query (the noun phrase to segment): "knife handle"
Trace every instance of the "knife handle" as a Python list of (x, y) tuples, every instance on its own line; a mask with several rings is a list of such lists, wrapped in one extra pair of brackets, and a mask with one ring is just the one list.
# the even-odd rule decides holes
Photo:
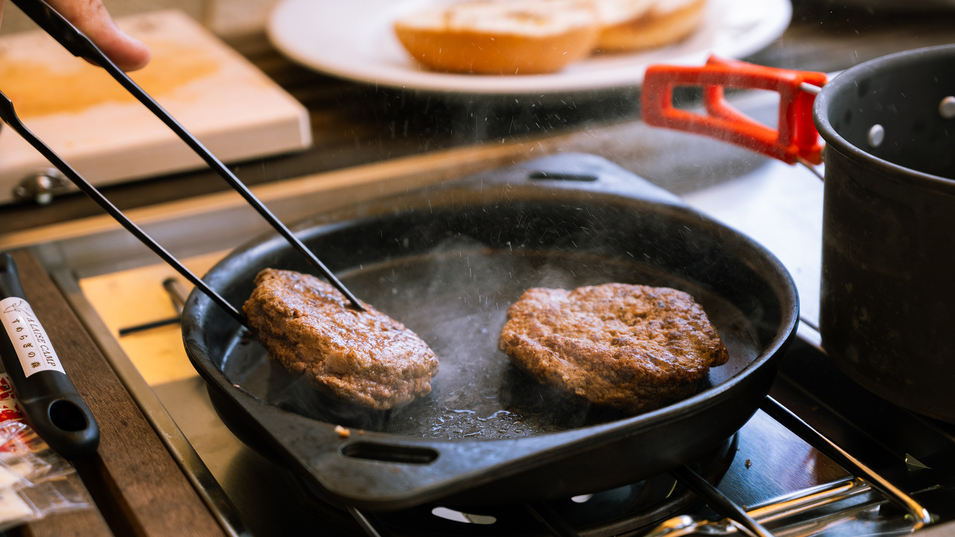
[(7, 373), (11, 378), (18, 402), (28, 422), (42, 439), (53, 449), (68, 460), (95, 454), (99, 441), (99, 429), (94, 416), (64, 370), (49, 338), (26, 299), (13, 257), (6, 253), (0, 253), (0, 325), (0, 357)]

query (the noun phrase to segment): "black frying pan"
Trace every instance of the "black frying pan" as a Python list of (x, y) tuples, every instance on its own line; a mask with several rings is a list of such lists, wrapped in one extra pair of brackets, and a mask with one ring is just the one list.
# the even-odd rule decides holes
[[(567, 156), (352, 210), (302, 224), (294, 237), (217, 158), (213, 155), (59, 14), (39, 0), (15, 0), (36, 22), (74, 54), (96, 62), (172, 129), (276, 228), (281, 238), (265, 238), (231, 254), (201, 281), (133, 223), (20, 122), (9, 99), (0, 94), (0, 117), (126, 228), (206, 294), (193, 293), (183, 314), (184, 341), (191, 360), (208, 383), (211, 397), (225, 423), (249, 444), (302, 474), (324, 497), (358, 507), (397, 509), (435, 500), (505, 502), (557, 498), (621, 485), (689, 463), (726, 440), (757, 410), (775, 376), (775, 361), (794, 336), (799, 304), (791, 278), (777, 260), (751, 241), (681, 205), (674, 197), (595, 157)], [(494, 346), (504, 310), (526, 287), (595, 285), (611, 280), (677, 287), (696, 295), (730, 348), (730, 363), (714, 371), (698, 395), (662, 409), (631, 418), (581, 406), (515, 373)], [(264, 267), (318, 270), (350, 297), (337, 278), (338, 273), (365, 299), (422, 334), (442, 358), (442, 372), (431, 396), (398, 411), (382, 414), (359, 413), (304, 390), (268, 364), (266, 353), (244, 335), (236, 307), (250, 295), (254, 275)], [(335, 423), (363, 428), (345, 440), (335, 430)], [(310, 251), (321, 251), (328, 268)]]
[[(357, 296), (405, 323), (429, 343), (442, 361), (431, 395), (388, 413), (358, 409), (327, 399), (269, 363), (266, 352), (224, 311), (203, 294), (192, 293), (182, 314), (186, 353), (207, 383), (216, 411), (233, 432), (258, 451), (300, 473), (325, 499), (373, 510), (399, 509), (440, 499), (446, 503), (508, 502), (558, 498), (620, 486), (689, 463), (726, 440), (751, 417), (768, 391), (776, 371), (775, 361), (795, 334), (799, 302), (790, 276), (775, 258), (753, 242), (683, 206), (678, 199), (602, 159), (586, 155), (563, 155), (315, 218), (296, 227), (297, 233)], [(712, 371), (696, 396), (656, 411), (632, 417), (588, 406), (548, 390), (516, 370), (496, 345), (507, 307), (529, 286), (572, 287), (614, 281), (670, 286), (692, 293), (701, 303), (730, 349), (730, 363)], [(234, 251), (203, 279), (233, 304), (239, 305), (251, 294), (255, 273), (266, 267), (306, 271), (310, 268), (281, 237), (269, 235)], [(351, 429), (349, 439), (334, 432), (337, 424)]]

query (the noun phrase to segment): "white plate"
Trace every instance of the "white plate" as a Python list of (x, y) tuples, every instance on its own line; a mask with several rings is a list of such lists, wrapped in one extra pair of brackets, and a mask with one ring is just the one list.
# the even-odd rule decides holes
[(693, 65), (704, 63), (710, 54), (731, 58), (742, 58), (763, 48), (781, 35), (789, 24), (792, 12), (790, 0), (709, 0), (702, 27), (688, 39), (678, 44), (642, 53), (596, 56), (575, 63), (554, 74), (505, 76), (455, 74), (435, 72), (415, 62), (406, 52), (394, 35), (392, 24), (397, 15), (422, 4), (424, 0), (281, 0), (271, 14), (267, 30), (274, 45), (291, 59), (315, 70), (364, 83), (434, 92), (464, 94), (555, 94), (618, 88), (641, 84), (647, 65), (658, 63)]

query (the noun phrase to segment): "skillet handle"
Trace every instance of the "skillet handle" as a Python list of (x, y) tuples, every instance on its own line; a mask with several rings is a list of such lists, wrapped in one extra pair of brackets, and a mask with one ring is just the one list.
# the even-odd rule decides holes
[[(812, 107), (816, 95), (806, 87), (822, 87), (828, 79), (825, 73), (779, 69), (711, 56), (704, 67), (657, 65), (650, 66), (646, 71), (641, 97), (642, 114), (646, 124), (701, 134), (735, 144), (791, 164), (801, 160), (813, 164), (821, 164), (822, 145), (812, 120)], [(778, 130), (759, 123), (732, 108), (723, 97), (726, 86), (736, 88), (769, 90), (780, 93), (779, 124)], [(700, 86), (703, 90), (707, 116), (675, 108), (672, 102), (672, 94), (674, 86)]]
[(0, 342), (0, 356), (7, 374), (11, 377), (18, 401), (30, 425), (49, 446), (68, 460), (92, 455), (97, 449), (99, 441), (98, 425), (92, 413), (65, 372), (49, 338), (26, 299), (13, 257), (6, 253), (0, 253), (0, 322), (3, 326)]

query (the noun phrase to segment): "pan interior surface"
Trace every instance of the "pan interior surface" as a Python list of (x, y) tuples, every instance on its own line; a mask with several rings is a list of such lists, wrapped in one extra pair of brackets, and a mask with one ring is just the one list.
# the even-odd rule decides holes
[[(440, 358), (440, 371), (432, 380), (432, 393), (406, 406), (383, 412), (352, 406), (323, 395), (269, 361), (264, 348), (238, 333), (226, 347), (220, 367), (227, 378), (263, 401), (320, 421), (388, 434), (441, 439), (487, 439), (514, 438), (559, 431), (626, 418), (625, 414), (591, 405), (540, 384), (513, 366), (497, 345), (508, 307), (529, 287), (571, 288), (613, 282), (673, 287), (690, 293), (704, 308), (730, 352), (730, 363), (713, 369), (701, 383), (700, 391), (722, 384), (756, 360), (763, 346), (751, 312), (745, 314), (732, 300), (648, 259), (654, 248), (685, 248), (685, 228), (678, 243), (644, 248), (639, 243), (609, 248), (604, 240), (599, 246), (559, 247), (534, 240), (534, 248), (502, 236), (489, 240), (488, 231), (470, 233), (452, 232), (457, 215), (448, 217), (452, 224), (438, 216), (441, 239), (422, 241), (420, 229), (402, 230), (400, 225), (392, 226), (395, 255), (372, 257), (336, 274), (358, 297), (398, 320), (422, 337)], [(301, 267), (288, 267), (273, 256), (267, 256), (269, 266), (307, 270)], [(565, 235), (559, 242), (570, 246), (586, 238)], [(567, 222), (547, 228), (557, 236)], [(706, 264), (711, 273), (720, 271)], [(527, 232), (518, 227), (510, 232)]]

